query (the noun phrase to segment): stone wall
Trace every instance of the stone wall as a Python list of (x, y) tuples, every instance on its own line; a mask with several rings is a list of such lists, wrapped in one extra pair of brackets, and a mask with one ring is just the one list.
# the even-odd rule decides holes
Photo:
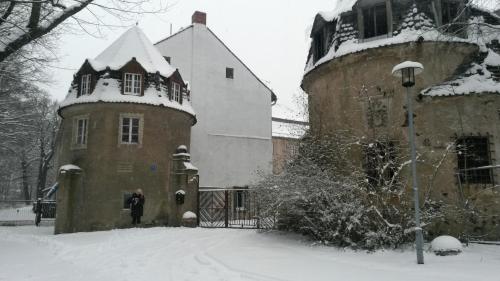
[[(139, 188), (143, 190), (146, 201), (144, 209), (143, 225), (166, 225), (169, 221), (169, 204), (175, 204), (167, 199), (169, 193), (175, 192), (170, 185), (171, 175), (172, 155), (179, 145), (190, 145), (190, 129), (194, 122), (193, 117), (187, 113), (168, 108), (136, 104), (110, 103), (93, 103), (91, 104), (72, 105), (61, 110), (60, 114), (63, 119), (58, 144), (58, 165), (73, 164), (82, 168), (82, 174), (61, 174), (59, 180), (61, 184), (58, 193), (58, 206), (55, 233), (98, 230), (125, 227), (129, 227), (131, 222), (130, 211), (124, 208), (123, 199), (125, 193), (134, 191)], [(125, 113), (138, 114), (143, 117), (142, 144), (119, 144), (120, 115)], [(88, 117), (88, 139), (86, 148), (78, 149), (73, 145), (74, 117), (84, 115)]]
[(277, 175), (282, 173), (287, 163), (292, 160), (298, 151), (299, 147), (300, 141), (299, 139), (280, 137), (273, 137), (272, 142), (273, 140), (273, 174)]

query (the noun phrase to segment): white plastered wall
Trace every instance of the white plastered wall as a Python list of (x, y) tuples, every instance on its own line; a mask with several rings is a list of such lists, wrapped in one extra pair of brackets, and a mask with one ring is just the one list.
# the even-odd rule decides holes
[[(210, 32), (206, 26), (195, 23), (192, 27), (156, 45), (162, 54), (172, 58), (172, 65), (178, 68), (183, 78), (191, 83), (192, 104), (197, 115), (198, 123), (192, 128), (191, 141), (191, 152), (193, 164), (199, 168), (200, 178), (200, 186), (227, 187), (248, 185), (260, 178), (259, 171), (268, 174), (272, 172), (271, 92)], [(234, 79), (226, 79), (226, 67), (234, 68)]]

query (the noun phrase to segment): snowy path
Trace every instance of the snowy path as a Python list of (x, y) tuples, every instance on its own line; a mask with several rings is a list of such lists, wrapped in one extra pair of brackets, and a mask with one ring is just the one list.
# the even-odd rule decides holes
[(438, 280), (442, 281), (479, 280), (500, 281), (500, 246), (474, 245), (466, 249), (463, 255), (452, 257), (439, 257), (426, 253), (426, 265), (417, 266), (413, 251), (389, 251), (367, 254), (362, 252), (344, 251), (329, 247), (316, 247), (288, 236), (274, 233), (259, 234), (252, 230), (164, 228), (117, 230), (102, 232), (70, 234), (53, 236), (51, 227), (0, 227), (0, 281), (35, 280), (70, 281), (106, 281), (177, 280), (181, 281), (202, 280), (260, 281), (371, 280)]

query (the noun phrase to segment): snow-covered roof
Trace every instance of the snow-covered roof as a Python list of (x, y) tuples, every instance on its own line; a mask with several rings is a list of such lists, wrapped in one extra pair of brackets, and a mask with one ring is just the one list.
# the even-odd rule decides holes
[(304, 75), (306, 75), (312, 70), (319, 66), (332, 60), (346, 55), (367, 50), (381, 47), (406, 43), (419, 41), (426, 42), (426, 41), (433, 42), (441, 41), (444, 42), (458, 42), (476, 44), (476, 42), (458, 37), (446, 36), (436, 30), (418, 31), (420, 30), (410, 30), (401, 33), (395, 36), (381, 39), (364, 42), (362, 42), (357, 39), (352, 39), (342, 43), (336, 51), (333, 47), (329, 49), (328, 53), (316, 62), (314, 64), (312, 58), (310, 58), (306, 66)]
[(127, 31), (94, 59), (88, 59), (89, 62), (94, 69), (98, 71), (103, 71), (106, 67), (110, 67), (113, 70), (119, 70), (133, 58), (149, 73), (155, 73), (158, 71), (163, 77), (170, 77), (176, 70), (167, 62), (156, 48), (139, 27), (135, 26)]
[(183, 162), (184, 166), (186, 170), (194, 171), (198, 171), (198, 168), (193, 165), (192, 163), (188, 162)]
[(317, 13), (326, 21), (331, 21), (339, 17), (341, 14), (352, 10), (354, 5), (355, 5), (358, 0), (336, 0), (336, 5), (334, 9), (330, 11), (324, 11)]
[[(404, 19), (394, 31), (385, 38), (378, 38), (370, 40), (365, 40), (361, 39), (354, 33), (352, 24), (344, 23), (336, 31), (344, 39), (329, 46), (326, 54), (316, 61), (311, 54), (305, 67), (304, 78), (312, 70), (334, 59), (350, 54), (386, 46), (415, 42), (458, 42), (479, 45), (482, 51), (485, 51), (483, 39), (473, 35), (475, 32), (471, 30), (468, 38), (463, 38), (449, 34), (445, 34), (435, 27), (434, 21), (423, 12), (414, 4), (408, 11)], [(342, 13), (352, 10), (359, 0), (339, 0), (334, 10), (327, 12), (322, 12), (318, 14), (326, 21), (332, 21), (340, 17)], [(469, 20), (472, 24), (478, 17)], [(491, 32), (484, 34), (493, 34)], [(495, 35), (499, 32), (493, 32)], [(483, 26), (490, 26), (488, 24)]]
[[(169, 77), (177, 71), (167, 62), (156, 48), (146, 36), (139, 27), (135, 26), (127, 31), (122, 35), (99, 55), (94, 59), (87, 59), (91, 66), (97, 71), (103, 71), (108, 67), (112, 70), (119, 70), (134, 58), (148, 73), (154, 73), (158, 72), (165, 77)], [(153, 85), (144, 88), (143, 96), (122, 94), (120, 83), (116, 79), (110, 78), (109, 74), (105, 73), (97, 81), (94, 89), (91, 94), (77, 96), (78, 88), (76, 87), (70, 89), (64, 101), (60, 102), (60, 109), (75, 104), (95, 103), (99, 102), (122, 103), (134, 103), (161, 106), (172, 108), (183, 111), (195, 116), (195, 113), (188, 100), (183, 100), (182, 104), (169, 98), (165, 88), (161, 87), (158, 88)]]
[(467, 70), (464, 76), (427, 88), (421, 91), (421, 95), (434, 97), (443, 96), (465, 95), (485, 93), (494, 94), (500, 94), (500, 84), (497, 80), (493, 79), (492, 74), (484, 64), (473, 64), (471, 68)]
[(309, 125), (305, 122), (292, 120), (288, 120), (279, 118), (273, 118), (272, 125), (272, 136), (275, 137), (299, 139), (303, 137), (309, 128)]
[(79, 104), (103, 102), (118, 103), (133, 103), (163, 106), (183, 111), (195, 116), (195, 113), (190, 103), (186, 100), (181, 104), (178, 102), (169, 99), (167, 94), (163, 87), (159, 90), (152, 86), (145, 89), (143, 96), (129, 95), (125, 95), (121, 93), (121, 89), (118, 81), (111, 78), (102, 78), (97, 81), (97, 83), (95, 88), (91, 95), (82, 95), (77, 98), (77, 89), (71, 89), (64, 100), (60, 104), (60, 109), (75, 104)]
[(500, 61), (500, 56), (498, 53), (498, 46), (491, 45), (495, 40), (497, 43), (500, 38), (500, 34), (495, 27), (491, 27), (487, 25), (481, 25), (485, 21), (480, 18), (474, 18), (470, 21), (480, 27), (476, 32), (472, 34), (471, 38), (479, 47), (482, 54), (485, 54), (484, 60), (474, 62), (463, 72), (449, 80), (427, 88), (422, 90), (421, 94), (425, 96), (437, 97), (461, 95), (480, 94), (500, 94), (500, 81), (499, 77)]

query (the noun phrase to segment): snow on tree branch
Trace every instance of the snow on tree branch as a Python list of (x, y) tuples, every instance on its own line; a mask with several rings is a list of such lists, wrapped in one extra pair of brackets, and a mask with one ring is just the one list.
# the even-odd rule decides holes
[(71, 6), (63, 9), (59, 12), (55, 12), (56, 7), (53, 7), (45, 12), (52, 14), (49, 18), (41, 22), (40, 17), (42, 7), (40, 2), (36, 3), (33, 3), (30, 15), (27, 24), (26, 29), (20, 27), (12, 22), (10, 22), (10, 26), (12, 27), (0, 44), (0, 62), (4, 61), (10, 55), (31, 42), (48, 33), (64, 21), (83, 9), (93, 1), (91, 0), (85, 0)]
[[(70, 19), (73, 19), (81, 29), (86, 30), (82, 23), (90, 25), (101, 26), (107, 25), (102, 20), (90, 7), (95, 7), (95, 9), (100, 9), (118, 19), (125, 19), (123, 15), (157, 13), (161, 13), (167, 9), (167, 5), (150, 5), (150, 1), (166, 1), (164, 0), (119, 0), (115, 1), (105, 0), (69, 0), (65, 1), (53, 0), (31, 0), (27, 1), (19, 0), (0, 1), (0, 62), (5, 61), (8, 57), (22, 48), (36, 41)], [(85, 10), (93, 17), (90, 21), (76, 16), (77, 14)], [(151, 8), (145, 8), (146, 5)]]

